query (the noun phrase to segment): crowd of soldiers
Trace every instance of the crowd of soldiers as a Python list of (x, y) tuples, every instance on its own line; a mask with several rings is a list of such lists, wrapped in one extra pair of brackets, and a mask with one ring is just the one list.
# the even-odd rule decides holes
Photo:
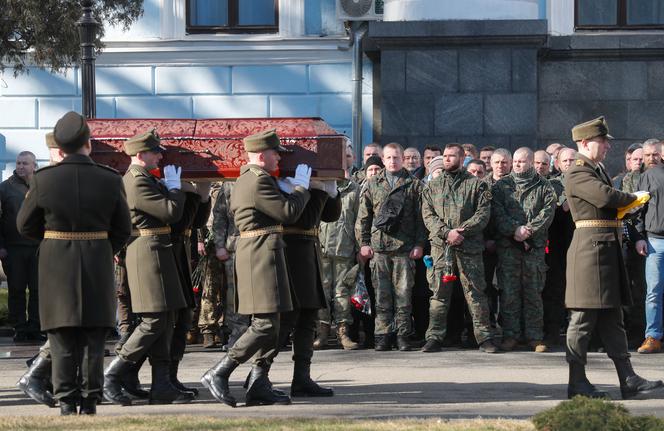
[[(155, 130), (140, 134), (123, 143), (131, 163), (121, 182), (117, 173), (91, 161), (88, 124), (72, 111), (59, 120), (48, 140), (53, 166), (36, 171), (16, 222), (22, 235), (41, 241), (39, 291), (50, 299), (40, 304), (41, 325), (50, 338), (18, 386), (37, 401), (53, 406), (57, 399), (64, 414), (95, 414), (101, 396), (118, 405), (132, 405), (132, 399), (148, 399), (151, 404), (186, 403), (196, 399), (199, 390), (182, 385), (177, 376), (187, 337), (200, 330), (206, 347), (214, 347), (220, 337), (226, 353), (200, 380), (218, 402), (234, 407), (238, 404), (229, 387), (230, 376), (242, 362), (253, 363), (245, 382), (247, 405), (289, 404), (292, 397), (333, 396), (333, 389), (320, 386), (309, 376), (314, 349), (328, 347), (332, 327), (342, 348), (435, 352), (463, 341), (491, 354), (523, 347), (542, 353), (558, 342), (567, 322), (567, 359), (570, 364), (568, 395), (606, 396), (585, 378), (586, 351), (594, 328), (599, 332), (607, 353), (615, 361), (624, 398), (646, 395), (663, 384), (642, 379), (631, 368), (623, 324), (622, 301), (624, 262), (619, 247), (617, 209), (637, 201), (634, 194), (613, 189), (601, 163), (609, 147), (608, 128), (602, 116), (571, 130), (579, 151), (555, 143), (542, 152), (523, 147), (514, 151), (453, 143), (420, 151), (394, 143), (365, 146), (362, 168), (353, 172), (352, 147), (346, 147), (346, 178), (340, 181), (311, 178), (311, 167), (299, 164), (293, 177), (275, 179), (281, 153), (286, 152), (274, 130), (244, 138), (247, 161), (236, 181), (217, 185), (181, 181), (181, 169), (171, 165), (158, 169), (164, 149)], [(273, 360), (287, 343), (292, 344), (293, 374), (290, 395), (274, 387), (268, 377)], [(120, 335), (115, 358), (102, 374), (105, 330), (114, 326), (117, 303)], [(196, 320), (191, 235), (199, 226), (201, 304)], [(137, 372), (148, 358), (153, 376), (149, 392), (141, 389)], [(100, 186), (109, 191), (99, 200), (92, 191)]]

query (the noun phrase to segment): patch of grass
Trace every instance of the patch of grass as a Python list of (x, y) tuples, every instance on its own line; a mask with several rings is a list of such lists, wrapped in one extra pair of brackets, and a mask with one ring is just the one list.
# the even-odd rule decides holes
[(538, 431), (651, 431), (664, 429), (664, 421), (652, 416), (632, 416), (628, 410), (620, 403), (614, 403), (610, 401), (577, 396), (570, 400), (562, 402), (553, 408), (542, 412), (533, 417), (533, 423)]
[(4, 288), (0, 288), (0, 326), (7, 325), (8, 319), (8, 289)]
[(149, 416), (134, 416), (58, 417), (0, 417), (0, 429), (22, 430), (75, 431), (121, 430), (125, 431), (188, 430), (231, 430), (254, 431), (385, 431), (389, 430), (416, 431), (530, 431), (534, 429), (530, 422), (513, 420), (487, 420), (479, 419), (473, 420), (415, 419), (393, 420), (345, 420), (323, 419), (224, 419), (201, 416)]

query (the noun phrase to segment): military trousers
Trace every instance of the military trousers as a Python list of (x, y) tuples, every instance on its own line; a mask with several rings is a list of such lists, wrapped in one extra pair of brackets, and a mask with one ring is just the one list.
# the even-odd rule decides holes
[(175, 319), (175, 311), (166, 311), (155, 313), (143, 313), (137, 314), (139, 322), (127, 341), (117, 353), (123, 360), (135, 363), (139, 361), (145, 356), (149, 356), (151, 364), (169, 364), (171, 359), (170, 352)]
[(84, 398), (101, 400), (103, 384), (104, 348), (107, 328), (95, 328), (67, 327), (47, 331), (52, 354), (52, 373), (51, 377), (54, 394), (55, 399), (75, 399)]
[[(8, 320), (17, 333), (32, 333), (40, 331), (38, 291), (38, 259), (36, 246), (7, 246), (8, 255), (2, 262), (7, 279), (8, 291)], [(28, 298), (26, 302), (26, 289), (28, 293)]]
[(118, 331), (122, 334), (132, 332), (136, 322), (136, 318), (132, 311), (131, 301), (131, 297), (128, 283), (126, 267), (122, 264), (116, 264), (115, 269), (116, 294), (118, 303), (117, 312), (117, 325)]
[(608, 357), (612, 359), (623, 359), (631, 357), (628, 351), (626, 334), (623, 323), (623, 314), (621, 308), (612, 308), (608, 309), (570, 309), (570, 319), (566, 339), (566, 359), (568, 363), (586, 364), (588, 346), (594, 330), (601, 339)]
[(180, 309), (175, 312), (175, 321), (171, 343), (170, 351), (171, 361), (182, 361), (186, 348), (186, 337), (187, 333), (192, 327), (192, 321), (194, 310), (191, 308), (186, 307)]
[(344, 283), (344, 280), (355, 264), (355, 259), (344, 257), (323, 255), (321, 260), (322, 274), (321, 272), (322, 284), (327, 304), (333, 304), (326, 308), (322, 308), (318, 310), (318, 320), (329, 325), (332, 321), (332, 310), (334, 319), (337, 324), (346, 324), (349, 326), (353, 324), (352, 309), (350, 300), (351, 294), (349, 286)]
[(495, 327), (497, 320), (499, 305), (499, 292), (494, 281), (496, 274), (496, 270), (498, 262), (497, 252), (491, 253), (485, 250), (482, 255), (483, 259), (485, 277), (486, 293), (490, 311), (490, 320), (493, 327)]
[(629, 306), (623, 307), (625, 318), (626, 331), (630, 342), (639, 343), (643, 340), (644, 334), (646, 331), (646, 313), (645, 306), (647, 286), (645, 277), (646, 273), (646, 257), (640, 255), (636, 252), (634, 243), (630, 241), (623, 241), (623, 256), (627, 270), (633, 304)]
[(566, 315), (566, 311), (564, 302), (566, 271), (566, 250), (551, 250), (546, 256), (546, 261), (548, 269), (542, 294), (543, 308), (543, 327), (545, 336), (548, 340), (559, 341), (560, 335), (560, 331), (563, 325)]
[(298, 364), (310, 364), (313, 356), (313, 345), (318, 317), (318, 309), (298, 309), (281, 314), (281, 324), (280, 328), (279, 345), (282, 346), (286, 343), (287, 338), (292, 332), (292, 345), (293, 353), (292, 360)]
[(415, 262), (409, 258), (407, 253), (383, 253), (375, 252), (370, 262), (372, 284), (375, 290), (376, 300), (375, 308), (376, 312), (375, 325), (375, 334), (380, 336), (395, 333), (401, 336), (406, 336), (412, 334), (412, 293), (414, 285), (415, 267)]
[(48, 339), (40, 348), (39, 352), (39, 356), (43, 358), (44, 359), (51, 360), (51, 353), (50, 342)]
[(222, 324), (230, 333), (227, 345), (232, 346), (237, 339), (246, 331), (251, 323), (251, 316), (240, 314), (236, 312), (236, 297), (237, 293), (235, 281), (235, 253), (230, 253), (231, 258), (223, 262), (224, 276), (224, 287), (222, 295), (223, 309)]
[(239, 363), (244, 363), (253, 358), (253, 363), (259, 366), (269, 366), (276, 355), (278, 351), (280, 320), (280, 313), (276, 313), (256, 314), (251, 316), (251, 324), (248, 328), (228, 351), (228, 356), (232, 359)]
[(201, 333), (206, 334), (216, 334), (222, 322), (223, 312), (224, 284), (224, 280), (228, 281), (229, 272), (233, 278), (234, 276), (233, 262), (234, 263), (234, 252), (226, 262), (221, 262), (213, 255), (207, 256), (202, 285), (202, 290), (198, 326)]
[[(473, 322), (473, 330), (476, 341), (480, 344), (494, 337), (489, 318), (490, 311), (486, 291), (484, 268), (481, 254), (466, 254), (458, 251), (454, 253), (456, 266), (466, 302)], [(443, 283), (442, 278), (444, 274), (444, 269), (437, 265), (430, 269), (433, 276), (429, 279), (432, 293), (429, 306), (429, 324), (426, 334), (426, 340), (434, 340), (442, 343), (445, 337), (447, 329), (447, 320), (454, 283)]]
[(542, 293), (545, 281), (546, 267), (543, 248), (536, 248), (526, 252), (513, 246), (498, 249), (499, 258), (497, 270), (498, 286), (500, 293), (500, 319), (504, 338), (521, 339), (523, 321), (524, 335), (527, 341), (540, 341), (543, 337), (543, 310)]

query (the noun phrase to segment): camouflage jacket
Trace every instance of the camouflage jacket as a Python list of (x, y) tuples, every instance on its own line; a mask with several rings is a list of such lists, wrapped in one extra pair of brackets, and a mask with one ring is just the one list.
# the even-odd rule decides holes
[(553, 189), (556, 195), (556, 206), (560, 206), (567, 200), (564, 187), (564, 174), (560, 174), (555, 177), (550, 179), (549, 182)]
[(546, 244), (548, 229), (553, 220), (556, 201), (556, 194), (548, 180), (535, 173), (533, 177), (524, 184), (519, 185), (515, 179), (516, 173), (512, 173), (500, 179), (493, 187), (492, 192), (493, 196), (491, 220), (499, 235), (498, 241), (500, 246), (514, 246), (518, 244), (513, 238), (516, 229), (520, 226), (528, 226), (533, 229), (533, 234), (526, 242), (535, 248), (543, 248)]
[(212, 224), (212, 229), (215, 247), (217, 249), (225, 248), (229, 252), (234, 252), (236, 248), (236, 243), (239, 237), (239, 232), (235, 225), (233, 214), (230, 210), (230, 205), (231, 193), (235, 183), (230, 181), (224, 181), (219, 191), (212, 211), (213, 215)]
[[(484, 230), (484, 240), (487, 241), (492, 240), (496, 240), (499, 236), (497, 232), (493, 223), (491, 223), (491, 218)], [(487, 175), (481, 180), (487, 184), (487, 188), (490, 192), (492, 190), (494, 185), (497, 181), (493, 179), (492, 173), (487, 173)], [(491, 199), (493, 202), (493, 194)]]
[[(389, 184), (384, 170), (365, 182), (360, 197), (358, 215), (355, 227), (357, 239), (361, 246), (371, 246), (375, 252), (391, 252), (408, 253), (416, 246), (424, 247), (426, 240), (426, 233), (421, 214), (421, 201), (422, 183), (410, 175), (406, 170), (402, 168), (393, 189)], [(400, 228), (395, 234), (388, 234), (374, 227), (374, 217), (379, 211), (391, 192), (400, 187), (405, 187), (405, 195)]]
[(639, 181), (643, 173), (639, 171), (631, 171), (626, 173), (622, 180), (622, 184), (621, 185), (620, 190), (627, 193), (635, 193), (638, 189)]
[(483, 230), (489, 223), (491, 211), (491, 193), (487, 183), (476, 178), (463, 169), (455, 174), (444, 172), (437, 178), (432, 180), (425, 186), (422, 196), (422, 215), (424, 223), (429, 232), (429, 236), (432, 246), (444, 247), (447, 236), (451, 229), (464, 228), (464, 242), (456, 248), (464, 252), (473, 253), (481, 253), (484, 248)]
[(337, 221), (329, 223), (321, 222), (319, 238), (323, 255), (352, 258), (354, 257), (358, 249), (354, 231), (355, 223), (357, 218), (360, 188), (356, 183), (351, 180), (343, 180), (338, 187), (342, 205), (341, 215)]

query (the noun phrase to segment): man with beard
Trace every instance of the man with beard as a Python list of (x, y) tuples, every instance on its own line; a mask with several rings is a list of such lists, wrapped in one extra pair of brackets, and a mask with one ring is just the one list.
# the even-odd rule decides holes
[(428, 230), (431, 243), (431, 255), (434, 261), (431, 288), (433, 295), (430, 300), (429, 325), (426, 336), (427, 341), (422, 350), (426, 352), (440, 351), (446, 331), (447, 316), (452, 289), (451, 284), (443, 282), (443, 276), (458, 273), (473, 322), (475, 337), (482, 351), (489, 353), (495, 353), (499, 350), (492, 341), (493, 335), (490, 325), (488, 304), (485, 292), (483, 261), (480, 257), (484, 247), (483, 232), (490, 218), (491, 194), (486, 183), (474, 177), (462, 168), (464, 150), (459, 144), (450, 144), (445, 147), (443, 155), (443, 173), (428, 183), (423, 192), (422, 201), (422, 211), (424, 223)]
[(497, 271), (503, 334), (504, 338), (502, 346), (503, 350), (510, 351), (515, 348), (522, 334), (522, 321), (525, 331), (524, 336), (529, 346), (536, 352), (545, 352), (549, 349), (543, 342), (543, 308), (541, 295), (545, 280), (545, 249), (549, 226), (553, 220), (556, 196), (549, 182), (536, 173), (533, 165), (534, 155), (531, 149), (523, 147), (515, 152), (513, 158), (513, 172), (499, 180), (493, 187), (492, 222), (498, 233), (498, 257), (499, 261)]

